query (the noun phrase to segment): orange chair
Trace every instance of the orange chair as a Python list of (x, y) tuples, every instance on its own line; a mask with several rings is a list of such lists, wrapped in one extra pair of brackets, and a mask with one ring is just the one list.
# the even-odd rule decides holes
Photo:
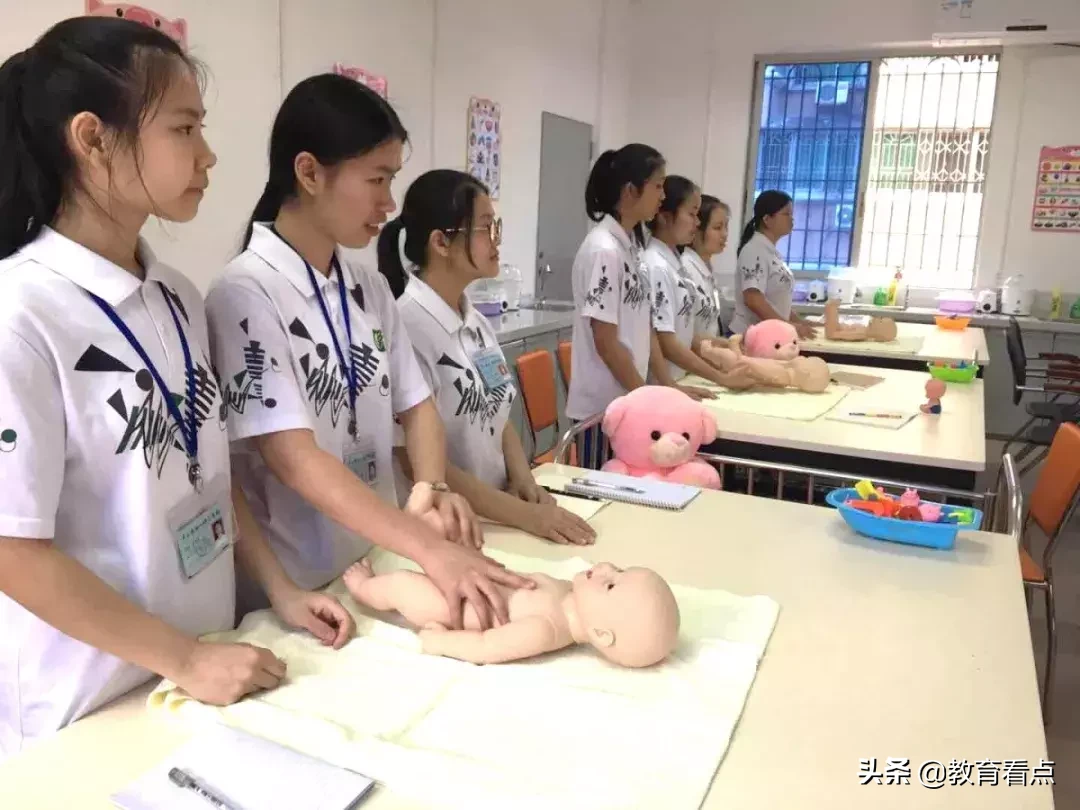
[[(534, 452), (533, 464), (537, 465), (553, 461), (555, 447), (558, 441), (559, 427), (554, 364), (551, 353), (546, 350), (539, 350), (519, 356), (515, 362), (522, 400), (532, 437), (532, 445)], [(547, 450), (539, 453), (537, 433), (551, 427), (555, 428), (555, 440)], [(571, 447), (570, 464), (576, 466), (576, 449)]]
[(558, 344), (558, 362), (565, 389), (569, 391), (571, 376), (572, 343), (569, 341), (563, 341)]
[[(1031, 497), (1021, 536), (1020, 559), (1022, 576), (1029, 607), (1033, 591), (1042, 590), (1045, 597), (1047, 628), (1047, 654), (1044, 674), (1043, 697), (1043, 711), (1044, 723), (1049, 723), (1051, 704), (1051, 691), (1055, 666), (1057, 641), (1052, 560), (1063, 531), (1077, 507), (1080, 491), (1080, 427), (1072, 423), (1063, 423), (1056, 432)], [(1049, 538), (1040, 563), (1031, 555), (1028, 532), (1032, 522)]]

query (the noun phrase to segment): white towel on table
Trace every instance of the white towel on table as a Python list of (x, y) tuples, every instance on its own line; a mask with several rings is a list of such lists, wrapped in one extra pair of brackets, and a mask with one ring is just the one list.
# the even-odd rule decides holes
[[(476, 810), (512, 808), (659, 808), (689, 810), (699, 808), (729, 743), (778, 615), (778, 605), (770, 599), (674, 586), (683, 619), (678, 650), (664, 664), (645, 670), (627, 670), (609, 664), (585, 646), (511, 664), (480, 666), (421, 654), (416, 634), (356, 611), (358, 636), (339, 652), (328, 650), (307, 635), (288, 631), (267, 611), (248, 615), (237, 631), (212, 637), (267, 646), (288, 663), (288, 680), (282, 687), (223, 709), (198, 704), (164, 681), (150, 698), (150, 706), (196, 721), (224, 722), (377, 779), (402, 797), (432, 806)], [(568, 579), (591, 564), (581, 559), (553, 562), (490, 551), (490, 555), (515, 570), (539, 572)], [(413, 565), (402, 559), (378, 552), (373, 556), (377, 573)], [(352, 611), (356, 606), (346, 594), (342, 600)], [(329, 591), (345, 594), (339, 581)]]

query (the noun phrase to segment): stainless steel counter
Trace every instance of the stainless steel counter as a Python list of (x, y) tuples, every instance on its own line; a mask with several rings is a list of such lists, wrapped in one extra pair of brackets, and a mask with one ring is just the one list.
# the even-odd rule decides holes
[(500, 344), (504, 344), (573, 327), (574, 311), (559, 311), (522, 309), (497, 316), (489, 317), (488, 320), (496, 334)]
[[(919, 323), (934, 323), (934, 316), (941, 313), (936, 308), (910, 307), (903, 310), (877, 307), (870, 305), (850, 305), (841, 307), (841, 312), (852, 314), (878, 314), (893, 318), (897, 321)], [(1024, 331), (1064, 334), (1080, 334), (1080, 320), (1061, 319), (1057, 320), (1028, 316), (1018, 316), (1017, 320)], [(972, 325), (984, 329), (1005, 329), (1009, 320), (1008, 315), (972, 313)], [(800, 314), (820, 314), (824, 309), (824, 305), (810, 304), (796, 304), (793, 309)]]

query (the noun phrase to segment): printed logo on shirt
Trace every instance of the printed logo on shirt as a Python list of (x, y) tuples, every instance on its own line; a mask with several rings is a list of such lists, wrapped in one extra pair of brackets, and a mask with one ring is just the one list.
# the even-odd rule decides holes
[[(173, 418), (149, 370), (145, 368), (136, 371), (122, 361), (92, 343), (75, 364), (75, 371), (94, 373), (124, 373), (133, 375), (136, 389), (132, 403), (128, 402), (123, 388), (118, 388), (105, 402), (125, 421), (125, 428), (115, 451), (116, 456), (128, 452), (140, 452), (148, 470), (156, 470), (159, 480), (169, 454), (174, 449), (183, 454), (185, 449), (179, 438), (179, 427)], [(195, 398), (194, 407), (196, 426), (200, 430), (208, 418), (220, 389), (205, 357), (195, 363)], [(184, 394), (169, 392), (186, 418), (189, 404)], [(220, 427), (224, 430), (224, 406), (217, 411)]]
[[(274, 409), (278, 402), (273, 397), (264, 397), (263, 386), (263, 379), (268, 367), (275, 372), (280, 372), (280, 365), (276, 358), (270, 357), (268, 365), (267, 353), (260, 341), (253, 339), (243, 347), (245, 368), (226, 381), (222, 391), (226, 406), (238, 414), (244, 414), (249, 402), (258, 402), (267, 408)], [(245, 318), (238, 323), (244, 335), (249, 335), (249, 321)]]
[(466, 416), (470, 423), (494, 436), (494, 429), (493, 423), (504, 403), (507, 408), (512, 404), (515, 392), (512, 384), (506, 383), (495, 387), (485, 394), (485, 389), (472, 370), (463, 366), (444, 353), (437, 362), (437, 366), (458, 372), (452, 384), (453, 389), (459, 394), (459, 400), (455, 412), (456, 417)]
[(653, 303), (653, 313), (661, 320), (663, 320), (667, 301), (662, 285), (658, 282), (656, 286), (655, 299)]
[(602, 274), (596, 286), (589, 290), (585, 297), (585, 306), (598, 306), (602, 311), (605, 306), (603, 300), (606, 293), (612, 288), (607, 273), (607, 266), (602, 266)]
[[(289, 333), (314, 347), (314, 359), (310, 350), (299, 355), (299, 364), (305, 376), (305, 393), (317, 416), (321, 415), (328, 410), (332, 425), (336, 427), (343, 413), (348, 410), (349, 399), (348, 384), (344, 370), (336, 363), (332, 363), (330, 347), (326, 344), (316, 342), (301, 319), (296, 317), (289, 327)], [(387, 374), (378, 375), (380, 361), (372, 346), (363, 342), (358, 346), (352, 343), (349, 347), (349, 360), (357, 381), (358, 396), (363, 394), (378, 378), (379, 391), (382, 396), (390, 396), (390, 380)]]
[(743, 267), (743, 275), (744, 281), (749, 281), (756, 278), (760, 278), (764, 273), (760, 258), (757, 258), (753, 267), (747, 266)]
[(684, 281), (679, 281), (678, 285), (681, 296), (681, 304), (676, 316), (677, 319), (681, 318), (687, 326), (693, 318), (693, 299), (692, 288), (687, 285)]
[(386, 343), (383, 331), (379, 329), (372, 330), (374, 346), (381, 352), (386, 352)]
[(648, 301), (652, 305), (649, 293), (649, 289), (643, 281), (640, 272), (631, 269), (629, 264), (624, 264), (624, 280), (623, 303), (635, 311)]
[(696, 288), (699, 304), (695, 317), (701, 320), (712, 320), (714, 309), (711, 299), (701, 285), (697, 285)]

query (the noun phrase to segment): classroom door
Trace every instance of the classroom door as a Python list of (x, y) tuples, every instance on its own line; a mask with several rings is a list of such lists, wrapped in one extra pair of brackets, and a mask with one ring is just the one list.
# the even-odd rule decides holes
[(540, 270), (549, 265), (552, 271), (543, 282), (543, 294), (548, 301), (572, 301), (571, 269), (575, 255), (589, 228), (585, 207), (584, 192), (591, 165), (592, 139), (592, 125), (544, 111), (542, 118), (542, 136), (539, 192), (536, 270), (538, 274), (535, 289), (538, 300), (541, 294)]

